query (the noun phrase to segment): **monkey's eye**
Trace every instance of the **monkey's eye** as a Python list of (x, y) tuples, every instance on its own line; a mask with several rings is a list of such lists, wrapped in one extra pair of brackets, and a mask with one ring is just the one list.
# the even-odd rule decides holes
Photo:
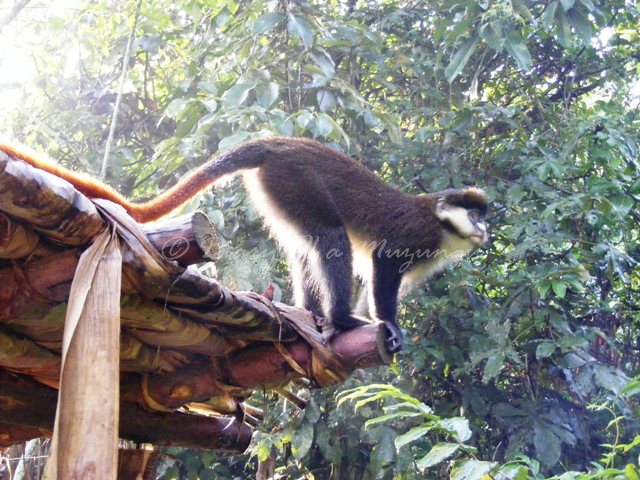
[(481, 216), (479, 212), (475, 210), (469, 210), (468, 215), (469, 218), (472, 223), (478, 223), (480, 220), (481, 222)]

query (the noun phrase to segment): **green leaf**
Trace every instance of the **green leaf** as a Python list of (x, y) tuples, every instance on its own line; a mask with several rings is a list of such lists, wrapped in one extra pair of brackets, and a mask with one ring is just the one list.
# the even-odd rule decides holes
[(250, 136), (247, 132), (241, 132), (240, 133), (221, 139), (218, 145), (218, 149), (222, 152), (227, 150), (233, 147), (242, 142), (246, 141)]
[(395, 446), (398, 450), (407, 444), (421, 438), (433, 429), (434, 425), (432, 424), (423, 424), (419, 426), (412, 428), (407, 432), (403, 434), (397, 436), (395, 440)]
[(330, 55), (323, 49), (314, 49), (310, 54), (311, 57), (316, 65), (320, 68), (324, 75), (328, 78), (332, 77), (335, 73), (335, 65)]
[(321, 136), (333, 139), (337, 141), (340, 140), (341, 137), (346, 139), (347, 135), (337, 122), (330, 116), (324, 113), (318, 115), (315, 123), (314, 134), (317, 136)]
[(254, 83), (240, 83), (233, 86), (223, 93), (221, 99), (226, 108), (239, 106), (243, 104), (247, 99), (250, 92), (255, 88), (256, 84)]
[(547, 30), (551, 30), (552, 26), (556, 23), (556, 13), (559, 2), (557, 0), (549, 3), (544, 10), (542, 16), (542, 23), (543, 27)]
[(552, 341), (542, 341), (537, 345), (536, 352), (536, 356), (537, 360), (549, 357), (556, 351), (557, 347), (556, 343)]
[(240, 3), (235, 1), (236, 0), (226, 0), (226, 7), (229, 11), (231, 14), (235, 14), (239, 8), (240, 7)]
[(402, 132), (398, 125), (398, 119), (393, 115), (389, 113), (376, 112), (376, 116), (379, 121), (383, 124), (392, 142), (398, 145), (402, 145), (404, 141), (403, 133)]
[(616, 394), (622, 391), (629, 382), (629, 378), (621, 371), (611, 366), (603, 365), (599, 365), (595, 364), (593, 370), (596, 384)]
[(557, 339), (557, 344), (562, 350), (564, 352), (580, 347), (586, 346), (588, 344), (588, 340), (581, 336), (573, 334), (563, 335)]
[(330, 91), (322, 89), (319, 89), (317, 93), (317, 100), (320, 111), (325, 113), (330, 112), (336, 107), (337, 103), (336, 96)]
[(365, 428), (378, 424), (382, 423), (386, 423), (400, 418), (411, 418), (420, 416), (420, 413), (416, 412), (400, 411), (398, 412), (390, 413), (373, 418), (365, 422)]
[(288, 14), (288, 23), (287, 28), (290, 35), (300, 39), (307, 48), (311, 46), (315, 37), (315, 32), (312, 26), (305, 18), (296, 16), (292, 14)]
[(588, 361), (584, 358), (577, 354), (573, 352), (569, 352), (563, 357), (559, 363), (559, 365), (566, 368), (573, 369), (581, 367), (585, 365)]
[(535, 19), (528, 7), (526, 5), (524, 1), (520, 0), (512, 0), (512, 4), (514, 9), (525, 21), (534, 23)]
[(385, 467), (392, 463), (395, 457), (396, 453), (393, 439), (396, 433), (391, 429), (385, 428), (381, 433), (380, 437), (372, 449), (370, 457), (371, 468), (375, 471), (381, 471)]
[(456, 53), (449, 64), (445, 69), (444, 73), (449, 83), (452, 83), (455, 78), (459, 75), (466, 65), (477, 47), (480, 37), (476, 34), (475, 34), (465, 42)]
[(530, 70), (532, 61), (530, 53), (524, 43), (520, 33), (511, 30), (507, 35), (505, 43), (505, 47), (509, 53), (516, 61), (520, 69), (524, 71)]
[(630, 463), (625, 466), (625, 477), (629, 480), (640, 480), (640, 475), (638, 474), (638, 470), (636, 466)]
[(187, 100), (181, 99), (174, 99), (169, 103), (165, 109), (165, 115), (171, 118), (176, 118), (179, 113), (183, 111), (188, 102)]
[(556, 297), (561, 298), (561, 299), (565, 297), (567, 289), (567, 285), (565, 282), (561, 281), (552, 281), (551, 284), (552, 289)]
[(583, 12), (576, 8), (571, 8), (567, 13), (567, 17), (570, 24), (585, 45), (589, 45), (595, 33), (595, 29), (592, 23)]
[(564, 10), (567, 11), (574, 7), (575, 1), (575, 0), (560, 0)]
[(558, 10), (557, 18), (558, 22), (557, 34), (559, 43), (565, 48), (569, 48), (571, 45), (571, 31), (570, 24), (566, 15), (563, 10)]
[(545, 298), (547, 294), (551, 288), (551, 283), (549, 282), (541, 282), (536, 286), (536, 291), (537, 289), (538, 293), (541, 298)]
[[(626, 396), (640, 395), (640, 377), (634, 377), (631, 381), (627, 383), (621, 391), (619, 395)], [(640, 437), (636, 438), (640, 439)]]
[(347, 401), (357, 400), (356, 409), (368, 403), (385, 398), (392, 398), (398, 400), (403, 400), (403, 402), (387, 408), (397, 408), (405, 406), (430, 414), (432, 410), (427, 406), (415, 398), (409, 395), (404, 393), (394, 386), (386, 384), (370, 384), (342, 392), (339, 396), (338, 406)]
[(585, 6), (589, 12), (594, 12), (596, 9), (596, 7), (594, 3), (590, 0), (579, 0), (581, 4)]
[(263, 15), (256, 20), (253, 24), (253, 32), (256, 34), (263, 34), (275, 28), (284, 17), (284, 14), (277, 12), (270, 12)]
[(315, 425), (316, 433), (316, 439), (315, 437), (316, 444), (324, 458), (331, 463), (338, 463), (342, 456), (342, 452), (339, 441), (331, 434), (332, 432), (324, 422), (319, 422)]
[(491, 470), (497, 466), (496, 462), (481, 461), (473, 459), (466, 459), (464, 460), (456, 461), (451, 471), (451, 475), (450, 476), (451, 480), (482, 480), (489, 477)]
[(472, 433), (469, 427), (469, 423), (467, 419), (463, 417), (454, 417), (452, 418), (446, 418), (439, 421), (438, 424), (453, 435), (456, 441), (462, 443), (472, 437)]
[(483, 382), (486, 384), (492, 379), (498, 376), (502, 370), (504, 363), (504, 352), (495, 351), (488, 359), (483, 370)]
[(316, 401), (312, 398), (309, 402), (308, 400), (306, 407), (304, 409), (304, 421), (315, 425), (322, 418), (322, 413)]
[(506, 39), (503, 33), (502, 28), (495, 28), (498, 26), (493, 22), (491, 23), (483, 24), (480, 29), (480, 34), (482, 38), (490, 48), (497, 51), (501, 51), (504, 47)]
[(291, 443), (293, 455), (297, 458), (300, 459), (306, 456), (313, 444), (314, 432), (313, 424), (309, 422), (303, 422), (296, 431)]
[(256, 97), (258, 102), (262, 107), (267, 108), (271, 107), (275, 102), (278, 98), (279, 94), (279, 87), (277, 83), (273, 82), (268, 82), (270, 83), (260, 85), (256, 90)]
[(296, 123), (300, 128), (305, 129), (312, 122), (314, 118), (312, 113), (307, 110), (301, 110), (296, 116)]
[(624, 195), (614, 196), (614, 197), (610, 199), (611, 203), (614, 208), (615, 213), (620, 220), (624, 219), (635, 205), (634, 199), (629, 196)]
[(556, 435), (542, 423), (536, 422), (534, 426), (534, 445), (536, 449), (536, 456), (545, 466), (550, 468), (558, 463), (561, 453), (561, 445), (560, 441)]
[(337, 125), (334, 120), (330, 117), (323, 114), (322, 116), (318, 116), (312, 129), (314, 136), (319, 137), (329, 137), (332, 132)]
[(256, 448), (254, 450), (255, 453), (260, 460), (263, 461), (267, 459), (271, 453), (273, 444), (270, 439), (264, 436), (257, 442)]
[(417, 461), (417, 465), (420, 470), (432, 467), (440, 463), (449, 458), (457, 452), (461, 446), (459, 443), (452, 443), (440, 442), (435, 445), (426, 455)]
[(501, 465), (495, 473), (493, 477), (488, 478), (497, 478), (507, 480), (530, 480), (532, 477), (529, 476), (529, 469), (523, 465), (517, 464), (504, 464), (506, 465)]

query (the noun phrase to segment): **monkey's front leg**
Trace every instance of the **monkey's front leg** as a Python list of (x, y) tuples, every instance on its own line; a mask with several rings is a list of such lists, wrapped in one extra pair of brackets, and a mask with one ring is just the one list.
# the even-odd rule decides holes
[(390, 258), (385, 258), (379, 251), (378, 256), (374, 256), (373, 263), (373, 276), (368, 286), (370, 295), (369, 304), (371, 316), (384, 322), (389, 334), (385, 341), (385, 348), (391, 354), (396, 353), (402, 349), (403, 345), (403, 334), (397, 324), (396, 317), (399, 290), (402, 277), (399, 266)]
[[(403, 337), (402, 333), (397, 324), (396, 321), (384, 320), (385, 326), (388, 332), (388, 336), (385, 340), (385, 347), (389, 353), (393, 353), (399, 351), (402, 347), (403, 343), (402, 339)], [(369, 318), (379, 318), (375, 310), (372, 306), (374, 304), (373, 300), (370, 300), (370, 289), (366, 283), (354, 310), (354, 316), (365, 316)]]

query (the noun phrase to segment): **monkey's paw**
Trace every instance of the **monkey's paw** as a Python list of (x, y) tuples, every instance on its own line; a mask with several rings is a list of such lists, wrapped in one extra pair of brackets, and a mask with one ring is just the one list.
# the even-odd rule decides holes
[(321, 333), (321, 337), (324, 344), (327, 344), (332, 337), (336, 334), (337, 330), (333, 323), (328, 320), (324, 318), (320, 317), (317, 324), (320, 329)]
[(389, 354), (394, 354), (400, 351), (403, 347), (403, 335), (400, 329), (395, 323), (385, 322), (385, 326), (389, 333), (389, 334), (385, 340), (385, 348)]

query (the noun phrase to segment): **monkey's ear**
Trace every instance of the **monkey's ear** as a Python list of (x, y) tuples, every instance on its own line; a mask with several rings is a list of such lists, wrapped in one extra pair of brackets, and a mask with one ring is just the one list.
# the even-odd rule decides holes
[(441, 221), (449, 224), (458, 228), (459, 224), (464, 222), (467, 217), (466, 212), (463, 208), (453, 206), (448, 201), (446, 197), (439, 195), (436, 200), (435, 213), (436, 217)]

